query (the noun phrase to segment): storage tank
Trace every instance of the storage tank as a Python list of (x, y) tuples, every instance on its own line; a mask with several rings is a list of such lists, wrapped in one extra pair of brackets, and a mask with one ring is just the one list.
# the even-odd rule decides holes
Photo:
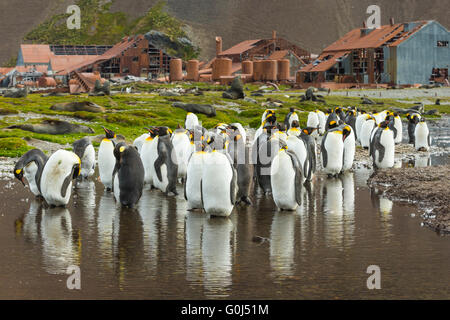
[(247, 60), (242, 62), (242, 74), (248, 74), (252, 75), (253, 73), (253, 62)]
[(212, 67), (212, 80), (215, 81), (219, 81), (221, 76), (231, 76), (232, 70), (232, 60), (228, 58), (218, 58), (213, 62)]
[(290, 76), (290, 61), (287, 59), (281, 59), (279, 60), (278, 61), (278, 72), (277, 76), (279, 81), (288, 80)]
[(172, 81), (181, 81), (183, 80), (182, 65), (182, 60), (177, 58), (178, 59), (171, 59), (169, 65), (170, 70), (169, 75), (169, 80)]
[(263, 61), (261, 60), (257, 60), (253, 62), (253, 80), (256, 81), (260, 81), (262, 80), (263, 66)]
[(186, 80), (193, 81), (198, 81), (199, 77), (199, 61), (194, 59), (193, 60), (189, 60), (187, 63), (186, 68), (187, 75), (186, 76)]
[(263, 79), (261, 80), (268, 81), (276, 81), (277, 79), (278, 68), (277, 67), (277, 60), (264, 60), (263, 67)]

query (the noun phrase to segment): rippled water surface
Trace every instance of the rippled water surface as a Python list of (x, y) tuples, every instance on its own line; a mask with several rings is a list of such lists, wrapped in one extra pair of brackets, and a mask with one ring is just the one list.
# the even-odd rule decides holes
[[(93, 181), (78, 183), (74, 189), (72, 200), (67, 208), (47, 208), (16, 181), (0, 181), (0, 298), (90, 298), (201, 299), (206, 298), (255, 299), (416, 298), (450, 298), (450, 237), (440, 235), (421, 225), (420, 212), (413, 206), (393, 202), (367, 188), (366, 182), (372, 171), (365, 169), (359, 169), (335, 180), (319, 176), (310, 190), (304, 190), (303, 205), (295, 212), (278, 212), (271, 199), (258, 194), (252, 207), (241, 207), (235, 210), (230, 218), (209, 218), (200, 212), (187, 212), (180, 185), (178, 197), (167, 197), (157, 191), (145, 191), (136, 210), (125, 210), (117, 206), (111, 193), (105, 192), (101, 184)], [(78, 265), (81, 269), (81, 290), (68, 291), (66, 270), (69, 265)], [(368, 290), (365, 284), (369, 275), (366, 271), (369, 265), (378, 265), (381, 269), (381, 290)], [(448, 163), (448, 154), (442, 154), (437, 162)], [(426, 165), (435, 160), (425, 157)], [(444, 145), (449, 141), (442, 137)]]

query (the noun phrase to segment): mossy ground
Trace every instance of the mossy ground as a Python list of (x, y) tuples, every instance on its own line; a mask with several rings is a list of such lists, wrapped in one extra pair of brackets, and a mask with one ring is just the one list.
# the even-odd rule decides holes
[[(6, 98), (0, 97), (0, 139), (8, 138), (4, 142), (12, 141), (16, 143), (26, 137), (62, 144), (71, 143), (76, 140), (82, 138), (84, 134), (55, 135), (34, 133), (17, 129), (5, 129), (12, 124), (35, 123), (41, 122), (43, 118), (63, 116), (73, 118), (72, 122), (88, 125), (96, 132), (92, 135), (104, 134), (103, 125), (126, 137), (127, 141), (131, 142), (145, 131), (144, 126), (158, 126), (163, 125), (174, 128), (179, 124), (183, 126), (186, 113), (183, 109), (172, 107), (172, 103), (176, 101), (190, 103), (212, 104), (216, 105), (217, 116), (210, 118), (201, 114), (197, 115), (205, 128), (211, 128), (219, 122), (231, 123), (239, 122), (244, 126), (256, 128), (260, 125), (261, 117), (266, 107), (261, 105), (269, 98), (276, 99), (283, 101), (283, 107), (277, 108), (277, 117), (282, 122), (291, 107), (303, 112), (299, 113), (300, 123), (302, 127), (306, 125), (308, 111), (319, 109), (324, 111), (335, 106), (361, 106), (359, 97), (329, 96), (324, 93), (325, 104), (313, 102), (299, 102), (300, 94), (305, 90), (294, 90), (287, 86), (281, 86), (278, 92), (264, 95), (264, 97), (251, 97), (256, 100), (257, 104), (239, 100), (230, 100), (222, 98), (222, 93), (227, 87), (204, 83), (186, 83), (157, 85), (151, 84), (138, 83), (133, 85), (134, 89), (142, 91), (138, 94), (116, 94), (111, 96), (97, 97), (89, 97), (85, 94), (78, 96), (50, 97), (43, 97), (39, 94), (31, 94), (22, 99)], [(106, 108), (105, 113), (55, 111), (50, 109), (53, 104), (59, 103), (88, 100)], [(190, 94), (172, 97), (159, 96), (155, 89), (164, 88), (171, 88), (180, 86), (186, 89), (197, 88), (204, 90), (203, 95), (197, 96)], [(372, 99), (378, 102), (384, 102), (384, 105), (378, 105), (362, 106), (367, 110), (384, 110), (390, 107), (409, 108), (411, 104), (401, 103), (393, 99)], [(0, 156), (14, 157), (27, 150), (26, 143), (20, 145), (15, 151), (6, 147), (0, 150)], [(257, 90), (260, 86), (252, 84), (245, 84), (245, 90), (246, 96), (250, 96), (251, 92)], [(450, 113), (450, 105), (432, 106), (441, 113)], [(23, 113), (39, 114), (41, 118), (33, 118), (25, 120)], [(450, 97), (441, 98), (441, 101), (450, 101)]]

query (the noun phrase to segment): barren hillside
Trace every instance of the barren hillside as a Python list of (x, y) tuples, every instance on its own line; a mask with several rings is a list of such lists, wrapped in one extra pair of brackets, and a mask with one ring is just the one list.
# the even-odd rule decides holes
[[(232, 0), (167, 0), (168, 6), (171, 13), (188, 23), (190, 36), (202, 47), (202, 57), (210, 57), (214, 52), (214, 36), (221, 35), (224, 40), (224, 49), (243, 39), (268, 37), (273, 29), (277, 30), (279, 35), (317, 53), (323, 48), (351, 29), (360, 26), (367, 16), (365, 12), (367, 7), (375, 2), (371, 0)], [(21, 38), (29, 31), (50, 14), (64, 11), (70, 0), (24, 0), (16, 3), (12, 6), (10, 1), (0, 0), (0, 31), (3, 41), (0, 47), (0, 61), (5, 61), (17, 51)], [(381, 7), (382, 23), (388, 23), (390, 17), (394, 17), (396, 22), (429, 19), (436, 19), (447, 28), (450, 28), (450, 18), (447, 0), (378, 0), (377, 4)], [(123, 11), (135, 17), (148, 9), (157, 0), (128, 0), (124, 1), (116, 1), (113, 6), (114, 10)]]

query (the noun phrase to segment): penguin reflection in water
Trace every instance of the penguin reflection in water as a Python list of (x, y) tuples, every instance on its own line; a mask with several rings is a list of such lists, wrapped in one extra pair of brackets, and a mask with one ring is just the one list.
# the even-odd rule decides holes
[(113, 190), (116, 201), (120, 202), (122, 206), (132, 208), (134, 207), (141, 197), (144, 184), (144, 175), (143, 177), (144, 168), (139, 154), (136, 148), (128, 146), (123, 142), (116, 144), (114, 151), (114, 156), (116, 161), (112, 176), (114, 181)]
[(24, 177), (28, 182), (31, 192), (36, 196), (41, 196), (40, 182), (42, 173), (44, 166), (48, 159), (48, 158), (41, 150), (37, 149), (33, 149), (25, 153), (18, 161), (15, 165), (14, 170), (14, 175), (25, 187)]

